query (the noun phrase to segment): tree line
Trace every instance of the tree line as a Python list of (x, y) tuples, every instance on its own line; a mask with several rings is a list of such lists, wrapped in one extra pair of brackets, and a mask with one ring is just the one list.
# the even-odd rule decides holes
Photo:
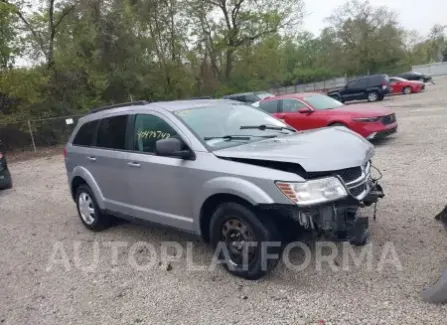
[(38, 2), (29, 0), (0, 0), (0, 125), (28, 119), (83, 113), (92, 107), (141, 99), (152, 100), (166, 100), (202, 96), (221, 96), (226, 93), (264, 89), (320, 80), (343, 75), (350, 76), (381, 72), (393, 74), (411, 69), (412, 65), (421, 64), (447, 59), (447, 39), (445, 35), (445, 26), (435, 25), (428, 36), (423, 37), (415, 31), (405, 29), (399, 24), (396, 13), (386, 7), (377, 7), (367, 1), (351, 0), (335, 10), (325, 21), (326, 26), (318, 36), (302, 30), (301, 24), (306, 18), (304, 0), (47, 0)]

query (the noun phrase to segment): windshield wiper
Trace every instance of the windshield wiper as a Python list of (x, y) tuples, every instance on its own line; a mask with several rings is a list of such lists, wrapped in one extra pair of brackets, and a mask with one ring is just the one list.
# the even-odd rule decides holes
[(294, 132), (296, 132), (296, 130), (292, 128), (288, 127), (277, 126), (273, 125), (268, 125), (262, 124), (264, 125), (259, 125), (255, 126), (253, 125), (241, 126), (240, 129), (250, 129), (269, 130), (277, 130), (279, 131), (286, 130)]
[(271, 138), (273, 138), (278, 137), (275, 135), (227, 135), (223, 136), (205, 137), (204, 138), (205, 141), (215, 139), (222, 139), (228, 141), (234, 140), (238, 140), (247, 141), (251, 139), (251, 137)]

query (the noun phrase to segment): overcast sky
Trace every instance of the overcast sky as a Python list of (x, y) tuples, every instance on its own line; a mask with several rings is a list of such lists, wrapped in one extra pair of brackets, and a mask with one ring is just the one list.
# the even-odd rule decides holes
[[(428, 33), (430, 28), (436, 23), (447, 25), (447, 0), (370, 0), (370, 3), (375, 6), (384, 5), (398, 13), (401, 24), (407, 29), (415, 29), (425, 37)], [(319, 34), (320, 30), (324, 27), (324, 19), (331, 14), (334, 9), (346, 2), (346, 0), (305, 0), (306, 11), (308, 14), (304, 21), (304, 28), (315, 34)]]

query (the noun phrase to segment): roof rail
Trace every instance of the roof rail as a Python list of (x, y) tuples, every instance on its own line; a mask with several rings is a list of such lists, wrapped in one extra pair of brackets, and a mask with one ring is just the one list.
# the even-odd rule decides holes
[(193, 97), (189, 99), (195, 100), (200, 99), (214, 99), (210, 96), (201, 96), (197, 97)]
[(125, 103), (115, 104), (107, 106), (96, 108), (89, 110), (89, 114), (95, 113), (101, 111), (116, 108), (130, 106), (136, 106), (149, 104), (150, 102), (145, 100), (141, 100), (139, 101), (129, 102)]

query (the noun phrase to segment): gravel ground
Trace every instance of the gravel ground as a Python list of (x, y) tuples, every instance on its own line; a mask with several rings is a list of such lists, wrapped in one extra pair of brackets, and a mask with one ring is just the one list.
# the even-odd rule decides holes
[[(15, 188), (0, 194), (0, 319), (0, 324), (58, 324), (292, 324), (445, 324), (447, 307), (420, 302), (419, 292), (437, 279), (447, 264), (447, 232), (432, 218), (446, 204), (447, 146), (447, 106), (447, 79), (438, 79), (437, 85), (429, 86), (425, 93), (388, 98), (382, 104), (393, 107), (398, 117), (400, 132), (388, 140), (377, 144), (374, 163), (383, 173), (382, 183), (387, 195), (378, 208), (378, 220), (372, 223), (373, 267), (364, 264), (359, 267), (353, 265), (347, 270), (332, 271), (326, 266), (320, 272), (316, 268), (316, 250), (312, 249), (312, 264), (301, 272), (286, 268), (282, 262), (269, 277), (253, 282), (233, 277), (219, 267), (211, 271), (186, 271), (186, 258), (179, 255), (170, 265), (158, 264), (145, 271), (138, 271), (128, 263), (129, 256), (135, 256), (140, 263), (147, 261), (148, 251), (142, 248), (133, 252), (126, 248), (119, 249), (116, 264), (112, 262), (111, 249), (105, 246), (110, 242), (125, 242), (129, 246), (140, 241), (148, 242), (158, 250), (162, 241), (178, 241), (185, 247), (188, 240), (194, 243), (193, 257), (196, 264), (207, 265), (212, 258), (212, 251), (208, 246), (185, 235), (170, 230), (151, 228), (125, 223), (100, 233), (89, 232), (79, 222), (73, 201), (69, 196), (62, 156), (58, 156), (11, 164)], [(402, 267), (388, 263), (380, 264), (385, 247), (395, 248), (388, 253), (395, 252)], [(59, 262), (66, 253), (68, 265), (49, 263), (57, 247)], [(99, 249), (99, 264), (94, 268), (86, 269), (94, 256), (95, 244)], [(295, 264), (303, 260), (303, 254), (296, 252), (290, 256)], [(342, 262), (342, 253), (336, 258), (338, 267)]]

